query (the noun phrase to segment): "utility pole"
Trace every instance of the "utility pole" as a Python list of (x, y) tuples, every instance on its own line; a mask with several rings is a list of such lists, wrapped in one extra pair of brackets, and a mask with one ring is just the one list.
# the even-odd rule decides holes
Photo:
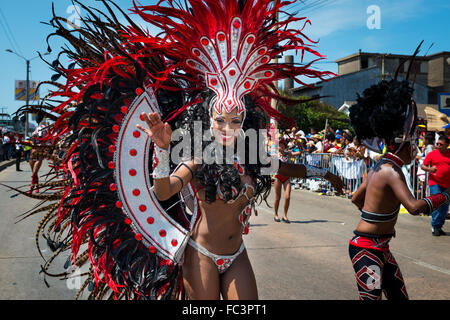
[[(294, 88), (294, 82), (293, 78), (286, 78), (284, 81), (284, 92), (288, 94), (290, 93), (290, 90)], [(294, 63), (294, 56), (292, 55), (286, 55), (285, 58), (285, 63), (291, 65), (295, 64)]]
[[(272, 98), (271, 101), (271, 107), (277, 110), (278, 110), (278, 105), (276, 100)], [(277, 125), (276, 121), (272, 121), (272, 118), (270, 121), (274, 128), (277, 129), (278, 129), (278, 125)], [(271, 62), (275, 64), (278, 63), (278, 57), (274, 57)], [(274, 84), (275, 90), (278, 90), (278, 85), (277, 81), (274, 81)], [(276, 18), (275, 16), (276, 21), (277, 23), (279, 19), (278, 12)], [(274, 8), (276, 4), (276, 0), (273, 1), (274, 6)]]
[[(6, 49), (7, 52), (12, 53), (18, 56), (24, 60), (26, 61), (26, 107), (28, 108), (30, 97), (29, 98), (30, 83), (29, 79), (30, 69), (30, 62), (35, 59), (39, 57), (39, 55), (34, 57), (30, 59), (28, 59), (10, 49)], [(29, 117), (28, 112), (25, 112), (25, 136), (28, 136), (29, 126)], [(50, 54), (50, 52), (47, 52), (43, 54), (44, 56)]]
[[(29, 91), (30, 87), (29, 82), (30, 62), (30, 60), (26, 59), (26, 105), (28, 109), (29, 101)], [(25, 114), (25, 132), (24, 136), (26, 137), (28, 136), (29, 128), (29, 116), (27, 111)]]

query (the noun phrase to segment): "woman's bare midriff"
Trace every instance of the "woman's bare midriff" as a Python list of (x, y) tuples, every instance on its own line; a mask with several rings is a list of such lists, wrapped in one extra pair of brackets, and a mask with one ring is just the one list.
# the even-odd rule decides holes
[[(242, 223), (238, 220), (243, 209), (248, 205), (249, 201), (244, 195), (240, 196), (237, 200), (232, 203), (227, 203), (219, 199), (211, 203), (205, 202), (205, 193), (202, 188), (196, 193), (199, 200), (200, 215), (191, 233), (191, 238), (200, 245), (212, 253), (220, 255), (232, 255), (240, 248), (242, 241), (242, 236), (243, 228)], [(194, 186), (198, 185), (194, 182)]]

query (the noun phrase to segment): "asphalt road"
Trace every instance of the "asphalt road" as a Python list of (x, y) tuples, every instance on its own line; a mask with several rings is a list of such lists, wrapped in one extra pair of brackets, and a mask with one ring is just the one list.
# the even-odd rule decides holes
[[(357, 300), (356, 282), (348, 253), (348, 242), (359, 219), (358, 211), (352, 206), (349, 200), (339, 197), (323, 196), (305, 190), (293, 190), (289, 214), (291, 224), (273, 222), (272, 209), (263, 203), (259, 207), (259, 216), (252, 216), (250, 232), (244, 239), (256, 275), (260, 300)], [(71, 300), (76, 293), (70, 282), (47, 277), (50, 288), (45, 285), (43, 274), (39, 273), (43, 261), (38, 252), (35, 243), (35, 232), (42, 215), (39, 214), (16, 224), (19, 215), (31, 208), (37, 201), (21, 196), (13, 196), (17, 193), (0, 185), (0, 288), (0, 299), (37, 300)], [(408, 214), (401, 214), (396, 227), (397, 235), (391, 242), (391, 250), (400, 266), (410, 298), (424, 300), (450, 300), (450, 236), (432, 237), (429, 217), (415, 217)], [(29, 167), (22, 163), (23, 172), (16, 172), (14, 165), (0, 172), (0, 182), (13, 186), (20, 186), (29, 182), (31, 174)], [(50, 251), (41, 240), (41, 248), (45, 257), (50, 257)], [(60, 266), (64, 264), (66, 257), (61, 257), (57, 262)], [(269, 198), (269, 204), (273, 204), (273, 192)], [(450, 221), (443, 229), (450, 231)], [(282, 199), (280, 210), (284, 207)]]

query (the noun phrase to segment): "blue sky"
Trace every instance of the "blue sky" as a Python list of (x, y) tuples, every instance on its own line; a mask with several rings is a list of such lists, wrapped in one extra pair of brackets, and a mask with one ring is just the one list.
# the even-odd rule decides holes
[[(319, 40), (318, 51), (328, 57), (326, 61), (316, 65), (317, 69), (337, 72), (337, 65), (333, 62), (339, 58), (355, 53), (360, 49), (366, 52), (375, 52), (399, 54), (411, 54), (421, 40), (425, 40), (421, 54), (425, 54), (429, 46), (434, 43), (428, 54), (444, 51), (450, 51), (450, 0), (321, 0), (305, 0), (290, 7), (299, 10), (299, 16), (306, 16), (312, 21), (303, 32), (315, 40)], [(14, 90), (15, 80), (24, 80), (26, 76), (26, 61), (4, 50), (12, 49), (29, 59), (36, 56), (38, 51), (45, 53), (47, 48), (46, 38), (52, 29), (40, 21), (48, 21), (52, 16), (52, 0), (14, 0), (16, 1), (0, 1), (0, 62), (2, 73), (0, 80), (0, 108), (5, 107), (4, 111), (13, 114), (24, 102), (14, 101)], [(31, 61), (31, 79), (40, 81), (49, 80), (52, 74), (47, 65), (38, 58)], [(67, 11), (73, 3), (69, 0), (56, 0), (55, 11), (60, 17), (69, 17), (73, 14)], [(380, 21), (379, 28), (369, 29), (366, 21), (371, 19), (373, 12), (366, 12), (370, 6), (378, 6)], [(47, 57), (51, 61), (55, 58), (61, 43), (55, 40), (51, 41), (53, 53)], [(124, 9), (132, 7), (132, 0), (116, 0), (117, 4)], [(95, 0), (84, 0), (83, 3), (99, 7)], [(154, 3), (156, 1), (140, 0), (142, 4)], [(322, 4), (312, 8), (307, 6), (315, 3)], [(8, 26), (11, 32), (6, 37)], [(46, 93), (42, 90), (41, 97)]]

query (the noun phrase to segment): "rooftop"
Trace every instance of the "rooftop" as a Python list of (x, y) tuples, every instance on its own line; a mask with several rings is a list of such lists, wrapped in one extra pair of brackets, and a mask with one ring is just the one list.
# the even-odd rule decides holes
[[(334, 61), (339, 64), (340, 63), (355, 58), (359, 56), (383, 56), (389, 58), (402, 58), (407, 59), (411, 57), (411, 55), (394, 54), (388, 53), (377, 53), (363, 52), (361, 51), (338, 59)], [(416, 59), (421, 60), (429, 60), (437, 57), (442, 55), (446, 56), (449, 55), (450, 57), (450, 52), (448, 51), (443, 51), (437, 53), (425, 56), (416, 56)]]

